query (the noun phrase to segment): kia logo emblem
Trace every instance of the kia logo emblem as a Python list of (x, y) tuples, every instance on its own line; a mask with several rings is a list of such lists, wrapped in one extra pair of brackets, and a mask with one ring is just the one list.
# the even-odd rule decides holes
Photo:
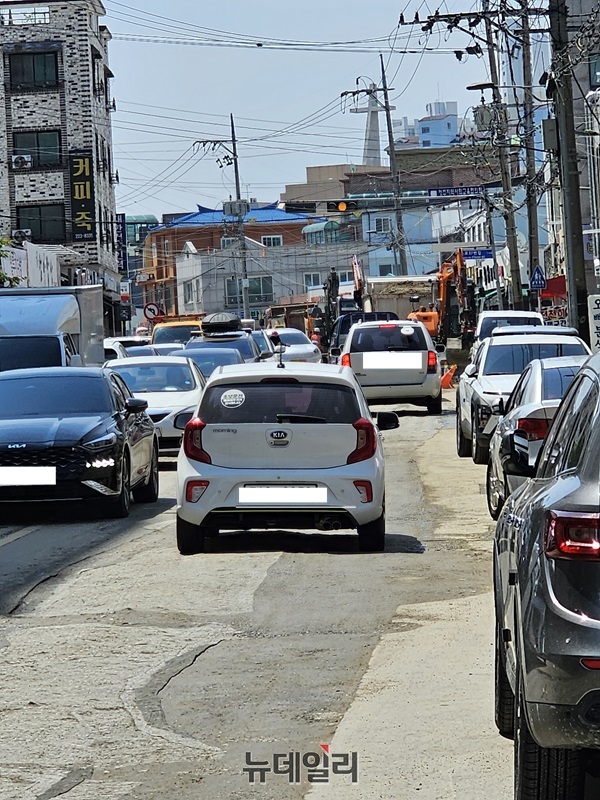
[(288, 438), (288, 434), (286, 431), (282, 430), (275, 430), (277, 431), (272, 431), (270, 434), (271, 438), (275, 440), (283, 440)]
[(26, 448), (26, 443), (14, 443), (8, 445), (8, 449), (19, 449)]

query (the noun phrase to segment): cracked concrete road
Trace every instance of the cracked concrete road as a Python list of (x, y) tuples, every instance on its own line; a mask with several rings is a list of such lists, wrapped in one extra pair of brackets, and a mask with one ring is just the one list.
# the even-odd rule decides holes
[[(388, 543), (384, 554), (358, 554), (354, 536), (293, 533), (229, 534), (211, 543), (210, 553), (182, 559), (174, 548), (173, 469), (161, 471), (161, 500), (156, 508), (135, 507), (128, 521), (96, 521), (69, 511), (20, 510), (0, 527), (0, 756), (0, 797), (4, 800), (47, 800), (60, 796), (75, 800), (153, 800), (331, 798), (369, 798), (503, 800), (510, 795), (511, 747), (493, 732), (492, 608), (490, 590), (491, 521), (485, 511), (484, 469), (455, 456), (451, 394), (439, 419), (407, 406), (400, 413), (400, 430), (386, 433)], [(284, 775), (269, 775), (265, 783), (250, 785), (242, 771), (248, 750), (255, 759), (272, 760), (273, 753), (316, 751), (321, 743), (331, 743), (333, 752), (359, 751), (360, 784), (333, 774), (328, 785), (290, 784)]]

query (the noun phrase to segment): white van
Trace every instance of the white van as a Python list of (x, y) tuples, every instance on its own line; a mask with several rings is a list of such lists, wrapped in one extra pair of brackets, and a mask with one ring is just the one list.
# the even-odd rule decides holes
[(544, 325), (544, 319), (539, 312), (519, 310), (493, 310), (481, 312), (478, 318), (474, 341), (470, 355), (472, 360), (474, 360), (475, 354), (481, 342), (490, 337), (494, 328), (506, 326), (521, 326), (526, 325), (539, 326)]

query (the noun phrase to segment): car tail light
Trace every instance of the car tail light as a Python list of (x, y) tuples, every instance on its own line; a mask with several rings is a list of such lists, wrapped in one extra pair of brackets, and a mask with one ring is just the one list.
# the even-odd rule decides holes
[(588, 560), (600, 560), (600, 514), (594, 513), (585, 513), (551, 511), (547, 513), (544, 541), (544, 549), (547, 557), (555, 559)]
[(528, 441), (534, 441), (543, 440), (548, 432), (549, 424), (545, 418), (524, 418), (517, 421), (517, 430), (522, 431)]
[(436, 351), (428, 351), (427, 372), (429, 374), (435, 374), (437, 370), (438, 358)]
[(341, 361), (341, 365), (350, 367), (351, 363), (350, 354), (346, 353), (342, 355)]
[(372, 486), (370, 481), (355, 480), (354, 484), (361, 497), (361, 503), (366, 503), (371, 502), (373, 497)]
[(208, 487), (210, 482), (206, 480), (190, 480), (186, 486), (186, 501), (189, 502), (194, 503), (198, 502)]
[(347, 464), (354, 463), (371, 458), (376, 450), (377, 435), (374, 425), (368, 420), (364, 418), (360, 418), (352, 425), (357, 431), (357, 436), (356, 449), (347, 457)]
[(202, 432), (207, 424), (198, 418), (193, 418), (186, 426), (184, 430), (183, 441), (183, 449), (186, 456), (191, 459), (197, 461), (210, 464), (211, 460), (210, 455), (202, 448)]
[(377, 327), (385, 329), (395, 328), (396, 326), (396, 325), (392, 323), (390, 324), (381, 324)]

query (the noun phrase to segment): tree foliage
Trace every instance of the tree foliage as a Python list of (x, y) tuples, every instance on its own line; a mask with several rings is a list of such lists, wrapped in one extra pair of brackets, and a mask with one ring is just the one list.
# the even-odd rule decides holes
[[(5, 273), (0, 262), (0, 287), (9, 288), (15, 288), (20, 282), (21, 278), (18, 276), (10, 276)], [(8, 254), (7, 249), (11, 244), (11, 240), (6, 238), (0, 238), (0, 258), (4, 257)]]

